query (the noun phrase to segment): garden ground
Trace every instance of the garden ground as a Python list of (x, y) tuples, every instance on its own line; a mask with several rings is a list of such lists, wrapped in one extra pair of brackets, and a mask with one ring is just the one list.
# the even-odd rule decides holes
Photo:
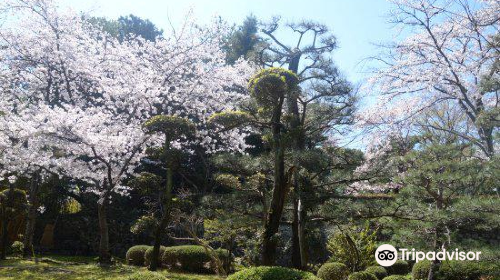
[[(129, 266), (124, 264), (120, 264), (107, 268), (102, 268), (96, 265), (95, 260), (91, 257), (73, 257), (51, 256), (49, 257), (44, 257), (39, 260), (38, 264), (33, 261), (24, 260), (11, 258), (0, 262), (0, 279), (33, 280), (63, 280), (74, 280), (79, 279), (83, 280), (100, 279), (125, 279), (129, 276), (139, 271), (145, 271), (147, 268)], [(222, 278), (212, 275), (201, 275), (176, 273), (163, 270), (158, 272), (165, 275), (166, 279), (175, 280), (222, 280)]]

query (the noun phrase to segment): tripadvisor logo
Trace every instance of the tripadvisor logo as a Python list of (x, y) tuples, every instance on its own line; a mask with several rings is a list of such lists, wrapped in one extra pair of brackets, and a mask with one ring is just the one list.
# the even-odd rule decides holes
[[(468, 252), (460, 251), (457, 249), (450, 251), (443, 249), (440, 251), (435, 252), (433, 251), (427, 252), (417, 251), (414, 249), (409, 250), (409, 249), (400, 248), (399, 251), (400, 259), (406, 261), (411, 260), (417, 262), (424, 260), (428, 260), (432, 261), (437, 260), (443, 261), (444, 260), (457, 260), (462, 261), (469, 260), (479, 260), (480, 252)], [(377, 248), (375, 254), (375, 258), (378, 264), (385, 267), (394, 265), (398, 258), (398, 251), (392, 245), (388, 244), (383, 244)]]
[(376, 249), (375, 256), (377, 263), (384, 267), (391, 266), (397, 261), (397, 251), (392, 245), (386, 244), (384, 244), (380, 246)]

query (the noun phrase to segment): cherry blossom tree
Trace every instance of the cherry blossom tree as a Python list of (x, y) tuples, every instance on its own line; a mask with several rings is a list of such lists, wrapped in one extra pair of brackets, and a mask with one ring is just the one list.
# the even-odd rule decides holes
[[(456, 135), (476, 145), (486, 157), (492, 157), (495, 153), (494, 133), (498, 128), (498, 108), (499, 104), (498, 91), (481, 87), (481, 79), (491, 80), (499, 75), (496, 67), (491, 67), (499, 61), (498, 45), (494, 45), (494, 37), (499, 33), (500, 5), (499, 1), (451, 1), (428, 0), (390, 0), (394, 5), (391, 17), (392, 22), (401, 29), (400, 36), (406, 36), (404, 40), (383, 46), (383, 55), (374, 58), (377, 67), (366, 88), (373, 93), (378, 95), (376, 104), (359, 113), (360, 124), (368, 125), (381, 135), (390, 135), (395, 131), (409, 131), (414, 125), (424, 125)], [(451, 129), (431, 123), (416, 123), (420, 116), (432, 109), (446, 103), (459, 109), (466, 118), (472, 129), (459, 128)], [(492, 112), (496, 112), (496, 122), (482, 122), (486, 115), (490, 116)]]
[(129, 176), (143, 155), (144, 145), (154, 144), (161, 139), (145, 135), (141, 124), (152, 116), (164, 113), (196, 120), (197, 128), (196, 142), (210, 151), (225, 149), (240, 150), (244, 148), (243, 134), (236, 130), (215, 137), (211, 135), (206, 124), (208, 117), (214, 113), (233, 108), (234, 101), (245, 98), (243, 89), (251, 69), (245, 62), (239, 61), (232, 66), (226, 66), (219, 42), (225, 28), (219, 25), (197, 27), (192, 20), (187, 20), (182, 28), (153, 42), (140, 38), (120, 42), (78, 14), (71, 11), (61, 12), (55, 2), (48, 0), (10, 0), (3, 3), (0, 9), (5, 22), (0, 31), (0, 59), (8, 80), (4, 85), (8, 90), (2, 91), (2, 127), (6, 127), (2, 142), (8, 152), (2, 154), (2, 162), (6, 167), (8, 162), (17, 161), (16, 171), (24, 171), (30, 165), (35, 165), (60, 175), (87, 182), (98, 196), (98, 210), (100, 234), (100, 262), (105, 264), (110, 262), (106, 209), (110, 205), (113, 193), (127, 194), (127, 187), (123, 186), (123, 180)]

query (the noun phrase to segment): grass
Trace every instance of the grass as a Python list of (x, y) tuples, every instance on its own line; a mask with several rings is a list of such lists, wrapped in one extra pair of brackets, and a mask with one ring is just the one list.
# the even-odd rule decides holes
[[(106, 268), (99, 267), (95, 262), (94, 258), (90, 257), (77, 257), (55, 256), (43, 257), (37, 264), (34, 261), (11, 258), (0, 262), (0, 279), (11, 280), (77, 280), (91, 280), (104, 279), (113, 280), (124, 279), (138, 271), (145, 271), (147, 268), (136, 267), (120, 264)], [(173, 280), (222, 280), (222, 278), (212, 275), (205, 275), (187, 274), (172, 272), (166, 270), (162, 270), (158, 272), (165, 275), (166, 279)]]

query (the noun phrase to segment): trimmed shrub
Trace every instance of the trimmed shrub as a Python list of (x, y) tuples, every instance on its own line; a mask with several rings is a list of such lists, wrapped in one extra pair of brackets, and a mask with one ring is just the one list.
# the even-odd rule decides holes
[[(153, 246), (149, 246), (144, 255), (144, 264), (147, 266), (149, 266), (151, 261), (151, 259), (153, 252)], [(160, 249), (158, 262), (160, 267), (162, 263), (162, 257), (167, 247), (161, 246)]]
[(161, 274), (156, 272), (146, 271), (140, 271), (142, 272), (137, 272), (133, 274), (126, 278), (126, 279), (131, 280), (167, 280), (167, 278)]
[(386, 277), (388, 276), (388, 274), (385, 268), (381, 266), (370, 266), (365, 269), (365, 271), (370, 273), (376, 276), (377, 278), (377, 279), (381, 280)]
[[(216, 267), (212, 262), (212, 259), (203, 246), (193, 245), (184, 245), (182, 246), (174, 246), (166, 248), (162, 255), (162, 262), (165, 266), (187, 272), (203, 273), (208, 272), (214, 272)], [(232, 263), (229, 252), (223, 249), (217, 249), (216, 252), (217, 256), (221, 259), (225, 268)]]
[(480, 280), (482, 273), (481, 268), (479, 264), (474, 262), (447, 261), (442, 263), (441, 262), (437, 279), (448, 280)]
[(345, 264), (337, 262), (332, 262), (330, 263), (326, 263), (321, 266), (317, 273), (317, 276), (323, 280), (346, 280), (349, 274), (349, 270), (347, 266)]
[(425, 260), (414, 264), (412, 271), (412, 278), (415, 280), (427, 279), (431, 264), (431, 262), (426, 260)]
[(317, 277), (312, 274), (312, 273), (289, 268), (279, 267), (271, 267), (261, 266), (259, 267), (254, 267), (242, 270), (234, 274), (229, 276), (226, 280), (321, 280)]
[(377, 278), (374, 274), (364, 271), (360, 272), (355, 272), (349, 275), (348, 280), (377, 280)]
[(382, 279), (384, 280), (408, 280), (405, 276), (401, 275), (390, 275), (392, 276), (388, 276), (384, 278)]
[[(472, 262), (450, 261), (445, 261), (438, 265), (435, 275), (437, 280), (479, 280), (483, 276), (488, 276), (494, 269), (491, 267), (484, 266), (483, 263)], [(422, 261), (415, 264), (412, 271), (412, 275), (414, 280), (427, 279), (430, 268), (431, 262), (429, 261)]]
[(132, 265), (139, 266), (143, 266), (145, 262), (145, 252), (151, 247), (147, 245), (135, 245), (137, 246), (132, 246), (126, 253), (126, 260), (127, 264)]
[(481, 271), (482, 276), (481, 274), (482, 279), (485, 279), (500, 280), (500, 262), (490, 261), (491, 262), (485, 261), (487, 262), (481, 261), (481, 262), (477, 263)]
[(386, 267), (386, 271), (387, 271), (389, 275), (407, 275), (410, 271), (410, 266), (408, 262), (401, 260), (397, 260), (392, 266), (388, 267)]
[(18, 241), (14, 241), (12, 245), (11, 246), (12, 254), (16, 257), (22, 257), (24, 249), (24, 245), (23, 242)]

